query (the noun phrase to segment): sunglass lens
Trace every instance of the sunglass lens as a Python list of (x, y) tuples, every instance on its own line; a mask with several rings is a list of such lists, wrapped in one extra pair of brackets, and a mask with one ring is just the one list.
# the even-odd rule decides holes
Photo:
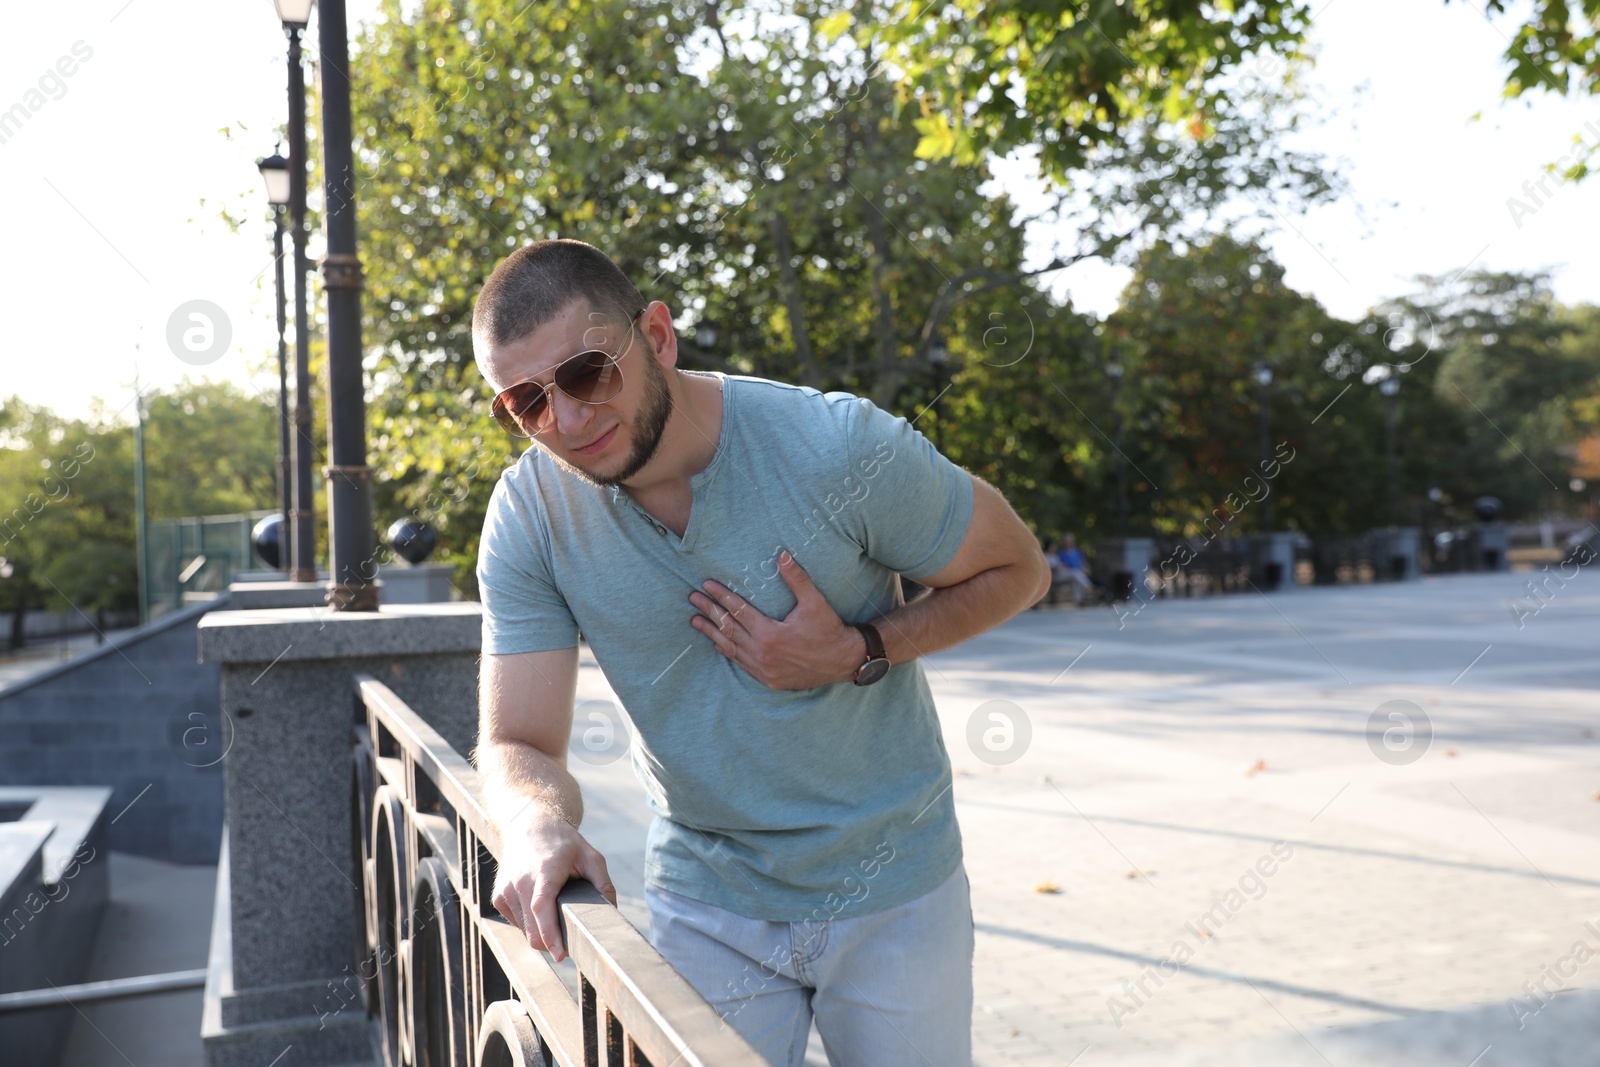
[[(622, 380), (616, 359), (606, 352), (595, 350), (577, 354), (560, 365), (555, 374), (555, 384), (563, 393), (583, 403), (600, 404), (613, 399), (621, 390)], [(504, 390), (492, 403), (492, 411), (496, 419), (507, 432), (517, 436), (531, 438), (545, 429), (551, 417), (548, 391), (537, 383), (524, 382)]]
[(545, 390), (536, 383), (523, 383), (507, 389), (494, 403), (494, 416), (507, 431), (517, 436), (532, 437), (542, 429), (548, 406)]
[(620, 386), (620, 374), (612, 357), (607, 353), (597, 350), (582, 353), (563, 363), (556, 376), (556, 383), (563, 392), (577, 400), (587, 403), (601, 403), (614, 397)]

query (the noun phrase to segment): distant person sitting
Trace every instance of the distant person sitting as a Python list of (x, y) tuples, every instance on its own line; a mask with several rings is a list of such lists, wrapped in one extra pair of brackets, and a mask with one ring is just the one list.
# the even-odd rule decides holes
[(1092, 590), (1093, 585), (1087, 574), (1086, 563), (1082, 551), (1077, 547), (1075, 536), (1071, 533), (1064, 535), (1060, 547), (1049, 556), (1053, 578), (1053, 586), (1070, 583), (1075, 603), (1079, 606), (1083, 605), (1086, 594)]

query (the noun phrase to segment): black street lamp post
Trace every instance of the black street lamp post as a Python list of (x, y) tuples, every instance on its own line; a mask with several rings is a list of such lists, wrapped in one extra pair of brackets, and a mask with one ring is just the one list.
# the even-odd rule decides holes
[(1112, 404), (1116, 416), (1114, 448), (1117, 454), (1117, 507), (1118, 537), (1125, 542), (1127, 538), (1127, 511), (1126, 474), (1127, 462), (1123, 447), (1125, 424), (1120, 398), (1125, 371), (1114, 348), (1104, 370), (1113, 383)]
[(276, 320), (278, 340), (279, 400), (279, 450), (278, 461), (280, 496), (284, 525), (280, 527), (280, 546), (279, 567), (287, 571), (291, 566), (288, 549), (288, 526), (292, 509), (292, 490), (290, 470), (290, 443), (287, 383), (286, 297), (283, 259), (284, 213), (291, 196), (289, 164), (275, 149), (273, 154), (258, 161), (258, 167), (266, 184), (269, 202), (274, 209), (274, 258), (276, 289)]
[(942, 384), (945, 375), (944, 368), (949, 356), (949, 350), (941, 334), (935, 333), (927, 352), (927, 357), (930, 366), (934, 396), (930, 402), (929, 407), (934, 409), (934, 434), (936, 448), (943, 453), (942, 422), (937, 411), (937, 404), (943, 392)]
[(1395, 442), (1397, 397), (1400, 386), (1399, 378), (1392, 373), (1379, 383), (1379, 389), (1385, 400), (1387, 489), (1388, 521), (1391, 527), (1398, 526), (1397, 507), (1397, 471)]
[(290, 209), (293, 261), (296, 336), (294, 425), (294, 476), (293, 509), (285, 516), (290, 528), (290, 554), (294, 582), (316, 582), (314, 509), (312, 415), (310, 398), (309, 335), (306, 281), (306, 181), (305, 92), (301, 53), (301, 36), (308, 22), (313, 0), (274, 0), (289, 43), (288, 70)]
[(369, 469), (367, 464), (361, 330), (361, 266), (357, 253), (355, 176), (345, 0), (324, 0), (319, 18), (320, 94), (325, 184), (324, 225), (326, 252), (322, 267), (327, 306), (329, 464), (326, 469), (330, 517), (330, 583), (326, 599), (334, 610), (376, 611), (378, 599)]
[[(1261, 462), (1260, 469), (1261, 476), (1265, 475), (1270, 459), (1269, 389), (1273, 379), (1272, 367), (1264, 362), (1257, 362), (1252, 369), (1252, 375), (1258, 387), (1259, 441)], [(1272, 498), (1270, 490), (1262, 499), (1262, 519), (1264, 532), (1269, 534), (1274, 532)]]

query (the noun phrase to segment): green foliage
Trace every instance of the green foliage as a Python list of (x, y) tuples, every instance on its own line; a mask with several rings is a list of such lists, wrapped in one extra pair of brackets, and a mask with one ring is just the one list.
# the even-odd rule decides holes
[(1308, 337), (1316, 325), (1317, 305), (1282, 284), (1282, 270), (1258, 247), (1221, 237), (1182, 253), (1162, 243), (1141, 258), (1118, 311), (1106, 324), (1124, 360), (1136, 407), (1145, 417), (1135, 437), (1146, 442), (1138, 466), (1161, 487), (1149, 495), (1152, 525), (1173, 534), (1211, 512), (1228, 493), (1238, 491), (1260, 458), (1257, 437), (1257, 400), (1250, 370), (1259, 361), (1273, 367), (1282, 394), (1286, 385), (1301, 386), (1304, 369), (1317, 363)]
[(918, 427), (941, 437), (943, 449), (953, 460), (994, 484), (1043, 537), (1068, 528), (1105, 533), (1114, 513), (1115, 454), (1109, 437), (1101, 437), (1094, 426), (1115, 434), (1114, 391), (1097, 357), (1102, 329), (1091, 317), (1055, 305), (1037, 295), (993, 315), (980, 347), (955, 351), (963, 365), (933, 416), (919, 416)]
[[(88, 420), (65, 419), (12, 398), (0, 405), (0, 553), (12, 567), (12, 577), (0, 580), (0, 611), (128, 609), (137, 607), (137, 585), (134, 430), (126, 413), (98, 412)], [(248, 392), (230, 384), (186, 383), (175, 389), (146, 395), (147, 503), (151, 519), (248, 511), (276, 506), (276, 411)]]
[[(461, 6), (426, 1), (408, 18), (395, 2), (356, 44), (353, 61), (369, 340), (378, 352), (371, 418), (379, 523), (409, 511), (433, 523), (466, 591), (493, 476), (517, 451), (487, 416), (487, 393), (471, 364), (470, 315), (475, 292), (504, 253), (538, 237), (573, 236), (602, 247), (653, 297), (667, 300), (684, 330), (683, 364), (851, 390), (909, 416), (923, 410), (954, 373), (960, 381), (920, 427), (951, 430), (950, 448), (975, 459), (994, 446), (1023, 465), (995, 475), (1020, 491), (1047, 488), (1064, 452), (1042, 438), (1047, 396), (1002, 373), (987, 349), (999, 335), (1022, 337), (1036, 317), (1056, 344), (1086, 329), (1081, 318), (1046, 306), (1029, 278), (1086, 257), (1108, 255), (1136, 234), (1193, 224), (1188, 209), (1239, 192), (1270, 193), (1286, 202), (1328, 196), (1334, 187), (1314, 157), (1275, 152), (1272, 120), (1293, 102), (1265, 91), (1204, 127), (1205, 137), (1175, 136), (1159, 114), (1108, 119), (1129, 135), (1099, 154), (1092, 225), (1049, 264), (1023, 269), (1023, 221), (1008, 200), (987, 190), (987, 167), (926, 151), (928, 110), (889, 74), (873, 35), (897, 7), (857, 4), (846, 17), (828, 5), (729, 4), (688, 9), (669, 3), (600, 2), (583, 7), (476, 0)], [(1005, 414), (967, 390), (991, 389), (1032, 406)], [(698, 323), (716, 326), (717, 345), (705, 351), (687, 341)], [(1093, 491), (1086, 485), (1050, 497), (1059, 512)], [(929, 358), (937, 347), (950, 351), (947, 367)]]
[(136, 605), (131, 431), (94, 421), (62, 420), (45, 409), (29, 407), (14, 398), (3, 404), (3, 445), (0, 449), (0, 552), (14, 568), (11, 578), (0, 581), (0, 603), (9, 610), (123, 608)]
[[(911, 116), (897, 113), (885, 85), (850, 72), (803, 104), (797, 85), (829, 76), (828, 65), (777, 34), (762, 38), (764, 59), (752, 62), (727, 51), (703, 81), (680, 71), (675, 49), (689, 29), (669, 5), (592, 4), (579, 23), (567, 10), (483, 2), (449, 21), (428, 13), (408, 25), (396, 13), (359, 44), (361, 154), (371, 173), (362, 202), (372, 340), (381, 351), (372, 416), (380, 517), (413, 511), (440, 528), (442, 554), (469, 584), (479, 525), (496, 472), (514, 458), (516, 447), (487, 416), (487, 396), (470, 359), (471, 300), (496, 261), (513, 247), (544, 236), (576, 236), (606, 249), (645, 289), (696, 322), (715, 322), (721, 337), (714, 351), (682, 345), (684, 364), (855, 389), (891, 407), (932, 397), (920, 356), (931, 343), (929, 295), (962, 272), (1018, 277), (1022, 241), (1006, 201), (979, 195), (983, 170), (917, 162)], [(998, 297), (940, 309), (949, 329), (978, 336)]]
[(1496, 487), (1488, 491), (1502, 498), (1513, 513), (1529, 513), (1556, 506), (1570, 494), (1567, 484), (1574, 471), (1574, 442), (1597, 427), (1590, 406), (1600, 390), (1600, 331), (1596, 330), (1595, 308), (1566, 309), (1554, 300), (1547, 275), (1476, 271), (1454, 281), (1425, 277), (1423, 291), (1408, 302), (1434, 323), (1441, 358), (1435, 383), (1435, 399), (1453, 410), (1466, 429), (1451, 465), (1453, 474), (1470, 472)]
[(1451, 283), (1422, 278), (1420, 293), (1382, 305), (1358, 322), (1342, 321), (1284, 283), (1282, 268), (1256, 243), (1222, 235), (1189, 247), (1162, 242), (1141, 257), (1118, 310), (1102, 324), (1040, 300), (1027, 306), (1035, 343), (1016, 363), (962, 350), (963, 367), (934, 415), (921, 415), (920, 428), (944, 424), (946, 453), (997, 485), (1042, 536), (1069, 530), (1105, 537), (1116, 533), (1118, 467), (1127, 481), (1128, 532), (1193, 537), (1221, 523), (1240, 534), (1260, 530), (1264, 517), (1257, 486), (1261, 460), (1259, 362), (1270, 366), (1268, 454), (1293, 457), (1270, 468), (1274, 525), (1318, 536), (1361, 532), (1388, 523), (1387, 401), (1377, 384), (1387, 376), (1401, 381), (1393, 403), (1400, 523), (1470, 522), (1476, 497), (1497, 495), (1513, 520), (1574, 510), (1583, 502), (1566, 484), (1584, 469), (1581, 442), (1600, 439), (1600, 308), (1557, 306), (1542, 276), (1469, 274)]
[(146, 500), (151, 520), (205, 515), (232, 514), (279, 506), (277, 483), (278, 416), (275, 397), (268, 398), (234, 384), (207, 382), (182, 386), (174, 390), (145, 396)]
[(1229, 80), (1250, 60), (1266, 55), (1297, 59), (1311, 15), (1310, 5), (1272, 0), (1245, 0), (1208, 5), (1171, 0), (1089, 0), (1085, 3), (958, 0), (936, 7), (897, 2), (871, 20), (866, 31), (887, 41), (885, 61), (901, 72), (899, 83), (924, 108), (924, 155), (970, 161), (1023, 146), (1039, 146), (1043, 171), (1061, 181), (1093, 162), (1098, 150), (1130, 147), (1130, 133), (1153, 121), (1188, 130), (1200, 139), (1246, 104)]
[[(1358, 323), (1343, 323), (1283, 283), (1281, 270), (1260, 246), (1223, 236), (1181, 252), (1163, 244), (1141, 259), (1136, 277), (1106, 325), (1126, 367), (1137, 424), (1126, 447), (1130, 460), (1161, 489), (1136, 481), (1141, 528), (1191, 534), (1259, 465), (1260, 394), (1251, 372), (1258, 361), (1274, 371), (1267, 398), (1272, 446), (1285, 442), (1296, 454), (1273, 483), (1275, 523), (1316, 534), (1357, 532), (1387, 523), (1386, 402), (1377, 385), (1387, 376), (1401, 381), (1394, 404), (1399, 491), (1397, 519), (1408, 524), (1440, 518), (1427, 494), (1441, 490), (1446, 518), (1466, 519), (1476, 496), (1498, 495), (1514, 519), (1569, 509), (1578, 503), (1568, 488), (1576, 441), (1595, 426), (1584, 402), (1600, 386), (1600, 339), (1592, 309), (1566, 310), (1553, 302), (1544, 277), (1473, 272), (1450, 284), (1425, 277), (1421, 293), (1383, 305)], [(1238, 530), (1258, 529), (1263, 514), (1257, 507), (1238, 518)]]
[(487, 415), (488, 396), (471, 360), (470, 317), (476, 292), (500, 258), (530, 240), (575, 235), (604, 248), (636, 279), (654, 278), (683, 249), (701, 246), (709, 209), (691, 172), (707, 112), (695, 79), (680, 72), (677, 48), (691, 27), (687, 14), (668, 3), (531, 4), (487, 0), (455, 5), (429, 0), (405, 17), (397, 0), (387, 0), (382, 18), (353, 43), (352, 61), (368, 344), (378, 351), (369, 421), (376, 474), (374, 512), (380, 526), (403, 514), (416, 514), (440, 530), (439, 559), (456, 564), (462, 589), (469, 590), (479, 528), (497, 472), (514, 458), (517, 447)]
[[(832, 30), (852, 25), (865, 38), (887, 43), (877, 61), (896, 72), (897, 87), (921, 106), (919, 156), (972, 161), (1025, 146), (1038, 146), (1042, 172), (1066, 183), (1104, 152), (1126, 150), (1151, 123), (1188, 132), (1201, 143), (1250, 112), (1251, 96), (1240, 89), (1266, 71), (1293, 70), (1303, 63), (1313, 5), (1276, 0), (1225, 0), (1211, 5), (1173, 0), (957, 0), (936, 7), (915, 2), (851, 6), (825, 20)], [(1600, 85), (1600, 0), (1538, 0), (1517, 6), (1518, 23), (1506, 33), (1504, 95), (1511, 99), (1535, 89), (1563, 96), (1594, 93)], [(1573, 181), (1588, 177), (1600, 137), (1589, 137), (1563, 159), (1562, 175)], [(1512, 6), (1504, 0), (1488, 0), (1483, 15), (1492, 24)]]
[[(1592, 94), (1600, 87), (1600, 66), (1595, 62), (1600, 50), (1600, 0), (1536, 0), (1530, 7), (1518, 5), (1523, 21), (1508, 38), (1504, 56), (1508, 69), (1504, 95), (1514, 98), (1531, 89), (1540, 89), (1564, 96), (1574, 91)], [(1491, 11), (1503, 16), (1508, 8), (1505, 0), (1487, 0), (1485, 16)]]

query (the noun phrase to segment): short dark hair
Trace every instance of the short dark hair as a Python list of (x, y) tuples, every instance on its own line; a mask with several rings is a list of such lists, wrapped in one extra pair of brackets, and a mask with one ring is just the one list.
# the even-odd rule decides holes
[(617, 265), (600, 250), (580, 240), (551, 238), (526, 245), (505, 258), (492, 273), (476, 299), (471, 330), (493, 347), (513, 343), (553, 319), (576, 299), (585, 298), (594, 310), (628, 319), (647, 305), (641, 294)]

